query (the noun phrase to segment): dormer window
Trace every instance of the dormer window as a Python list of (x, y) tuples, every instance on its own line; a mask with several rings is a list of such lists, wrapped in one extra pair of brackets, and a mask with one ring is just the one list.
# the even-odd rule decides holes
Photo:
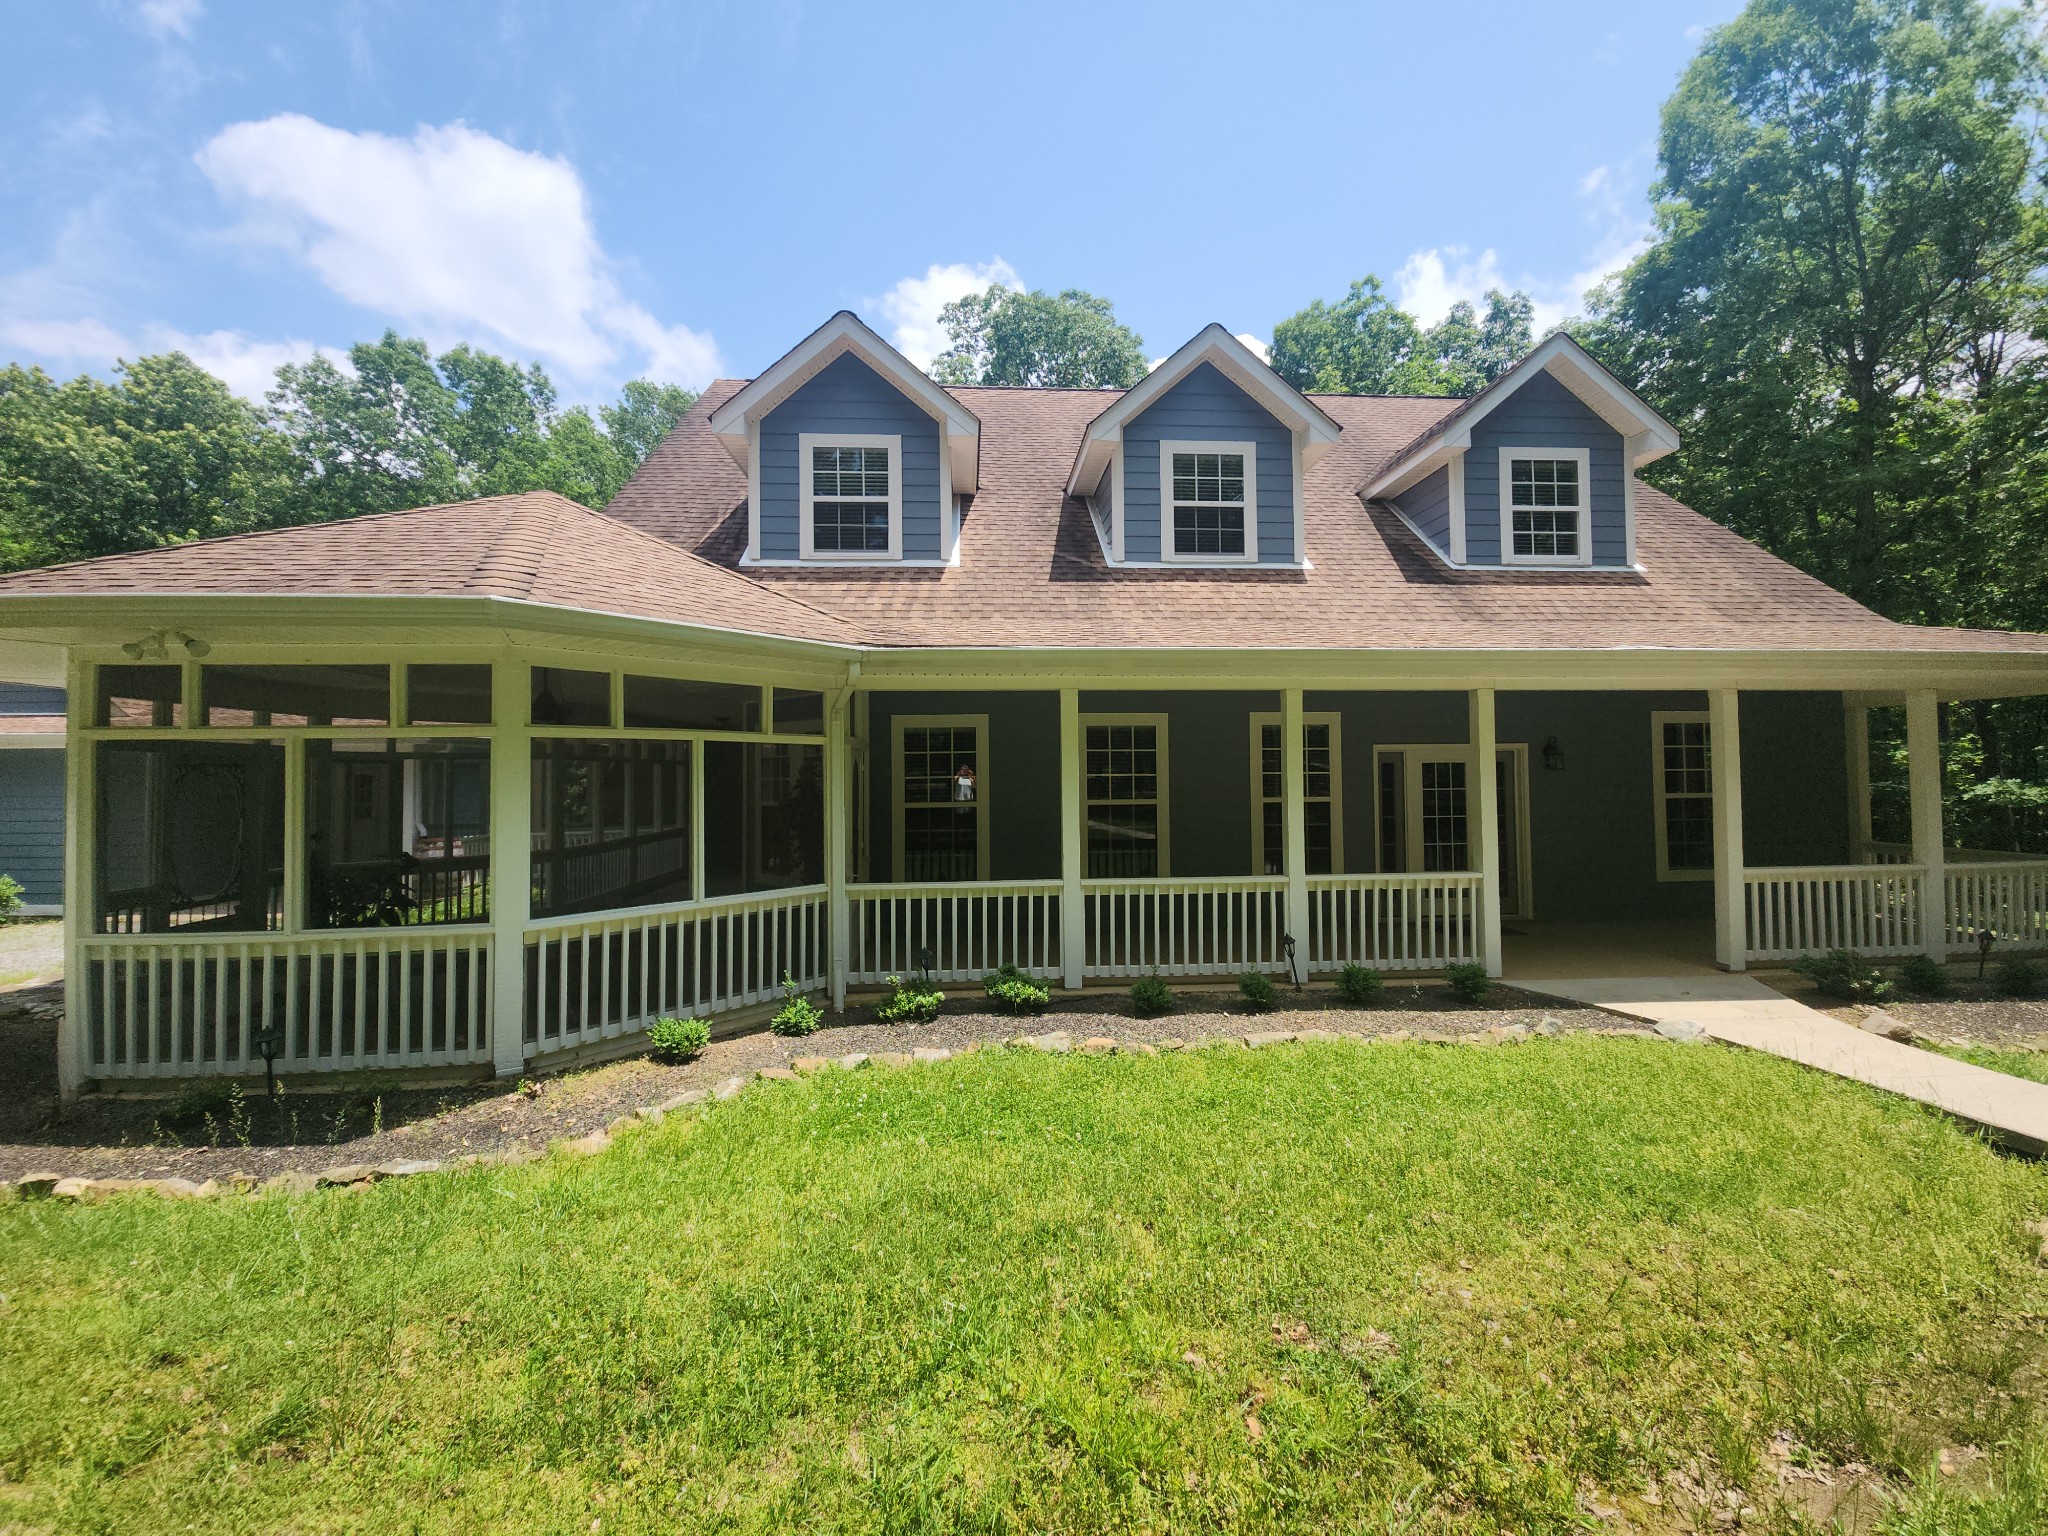
[(1538, 449), (1502, 448), (1500, 478), (1510, 524), (1504, 558), (1509, 563), (1581, 565), (1589, 563), (1590, 553), (1586, 522), (1590, 455), (1586, 449)]
[(1256, 559), (1255, 445), (1251, 443), (1162, 442), (1162, 482), (1169, 490), (1171, 540), (1166, 559), (1191, 562), (1248, 561)]
[(802, 477), (801, 552), (805, 560), (895, 560), (901, 554), (901, 436), (855, 436), (800, 433), (799, 456)]

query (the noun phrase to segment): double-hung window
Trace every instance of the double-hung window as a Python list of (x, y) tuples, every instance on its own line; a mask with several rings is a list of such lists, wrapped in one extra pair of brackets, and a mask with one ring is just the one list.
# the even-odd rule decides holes
[(1253, 443), (1167, 442), (1160, 444), (1164, 558), (1195, 562), (1236, 562), (1256, 559), (1256, 452)]
[(1657, 712), (1652, 715), (1656, 808), (1657, 875), (1660, 880), (1673, 881), (1711, 879), (1714, 865), (1710, 727), (1706, 714)]
[[(1341, 834), (1338, 715), (1319, 713), (1306, 716), (1303, 722), (1303, 791), (1306, 875), (1339, 873)], [(1284, 801), (1284, 758), (1281, 716), (1270, 712), (1252, 715), (1254, 766), (1258, 813), (1256, 828), (1258, 866), (1268, 875), (1285, 874)]]
[(984, 715), (952, 717), (900, 716), (895, 719), (897, 869), (901, 880), (920, 883), (984, 880), (988, 878), (987, 759), (988, 719)]
[(1590, 563), (1589, 489), (1590, 455), (1586, 449), (1501, 449), (1500, 480), (1503, 527), (1503, 559), (1505, 563), (1580, 565)]
[(1150, 878), (1168, 874), (1166, 802), (1166, 724), (1164, 716), (1084, 717), (1087, 872), (1089, 878)]
[(821, 560), (879, 560), (901, 557), (901, 436), (857, 436), (799, 433), (799, 472), (801, 480), (802, 557)]

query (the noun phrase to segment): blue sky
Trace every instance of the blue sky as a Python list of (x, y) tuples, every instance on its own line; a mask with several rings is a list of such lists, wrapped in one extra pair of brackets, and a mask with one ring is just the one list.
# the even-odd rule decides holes
[(1374, 271), (1424, 320), (1494, 282), (1529, 288), (1546, 320), (1573, 310), (1584, 287), (1628, 257), (1645, 230), (1658, 109), (1707, 28), (1734, 15), (1738, 0), (1373, 3), (920, 5), (343, 0), (310, 6), (223, 0), (0, 0), (0, 356), (68, 374), (178, 345), (254, 395), (279, 361), (374, 336), (385, 327), (543, 362), (569, 399), (600, 399), (638, 373), (690, 384), (758, 371), (836, 309), (853, 307), (921, 360), (935, 347), (937, 306), (991, 279), (1102, 293), (1161, 356), (1213, 319), (1260, 339), (1287, 313)]

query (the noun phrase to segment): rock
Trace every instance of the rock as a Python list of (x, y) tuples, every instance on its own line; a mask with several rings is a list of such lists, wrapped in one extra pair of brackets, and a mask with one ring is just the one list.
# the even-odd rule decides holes
[(1914, 1033), (1910, 1027), (1879, 1009), (1872, 1009), (1860, 1022), (1859, 1027), (1863, 1030), (1900, 1043), (1911, 1043)]
[(417, 1159), (402, 1159), (381, 1163), (375, 1166), (373, 1171), (378, 1178), (401, 1178), (443, 1171), (444, 1164), (440, 1160)]
[(909, 1053), (894, 1051), (874, 1053), (868, 1059), (877, 1066), (889, 1068), (904, 1068), (912, 1064), (913, 1058)]
[(849, 1053), (838, 1058), (838, 1064), (842, 1070), (853, 1070), (859, 1068), (869, 1059), (867, 1053)]
[(1503, 1042), (1519, 1042), (1528, 1039), (1531, 1033), (1528, 1026), (1518, 1023), (1491, 1027), (1488, 1032)]
[(659, 1103), (655, 1108), (666, 1114), (706, 1102), (709, 1096), (706, 1090), (698, 1088), (685, 1091)]
[(557, 1150), (574, 1155), (593, 1155), (607, 1149), (611, 1144), (611, 1138), (607, 1132), (601, 1129), (576, 1138), (563, 1140), (553, 1144)]
[(1703, 1025), (1694, 1020), (1684, 1019), (1672, 1019), (1657, 1022), (1652, 1029), (1654, 1034), (1665, 1039), (1685, 1043), (1697, 1043), (1706, 1041), (1707, 1033)]
[(718, 1101), (729, 1100), (741, 1092), (745, 1085), (745, 1080), (737, 1076), (733, 1076), (721, 1081), (713, 1091), (713, 1098)]
[(518, 1165), (538, 1161), (543, 1155), (539, 1149), (523, 1144), (516, 1144), (503, 1149), (495, 1155), (495, 1160), (501, 1164)]
[(1114, 1052), (1117, 1048), (1117, 1042), (1111, 1037), (1090, 1037), (1080, 1043), (1079, 1048), (1082, 1052), (1090, 1054), (1105, 1054)]
[(318, 1187), (314, 1177), (301, 1171), (294, 1170), (273, 1176), (263, 1181), (260, 1188), (265, 1191), (283, 1193), (289, 1195), (300, 1195), (310, 1193)]
[(665, 1120), (667, 1112), (659, 1106), (645, 1106), (633, 1112), (643, 1122), (650, 1125), (658, 1125)]
[(174, 1177), (154, 1181), (155, 1192), (165, 1199), (193, 1199), (204, 1198), (218, 1189), (211, 1179), (202, 1185), (187, 1179)]
[(823, 1070), (831, 1064), (830, 1058), (818, 1056), (801, 1056), (794, 1059), (791, 1064), (793, 1070), (798, 1073), (809, 1074)]
[(933, 1047), (918, 1047), (913, 1052), (913, 1061), (920, 1063), (935, 1063), (950, 1060), (955, 1053), (949, 1049)]
[(1157, 1056), (1157, 1051), (1155, 1047), (1147, 1043), (1135, 1041), (1130, 1041), (1123, 1044), (1122, 1049), (1127, 1053), (1145, 1056)]
[[(150, 1180), (123, 1178), (106, 1178), (87, 1181), (86, 1198), (98, 1199), (118, 1194), (152, 1190), (153, 1186)], [(240, 1174), (232, 1178), (246, 1180), (247, 1184), (235, 1186), (239, 1188), (254, 1187), (254, 1175)]]
[(1245, 1034), (1243, 1041), (1246, 1047), (1255, 1049), (1280, 1044), (1293, 1042), (1296, 1038), (1296, 1033), (1291, 1031), (1257, 1031)]
[(799, 1080), (796, 1072), (787, 1067), (771, 1066), (759, 1070), (757, 1074), (759, 1079), (771, 1081), (788, 1081), (793, 1082)]
[(1295, 1032), (1295, 1039), (1299, 1042), (1336, 1040), (1343, 1037), (1338, 1032), (1322, 1028), (1311, 1028)]
[(1555, 1037), (1562, 1033), (1561, 1027), (1555, 1019), (1547, 1016), (1534, 1027), (1533, 1033), (1538, 1036), (1549, 1038)]
[(82, 1177), (72, 1176), (59, 1179), (49, 1190), (49, 1198), (71, 1200), (84, 1199), (91, 1181)]
[(627, 1114), (616, 1118), (607, 1124), (605, 1128), (606, 1132), (615, 1138), (624, 1133), (637, 1127), (639, 1120), (638, 1114)]
[(40, 1198), (47, 1197), (64, 1176), (49, 1171), (34, 1171), (23, 1175), (13, 1183), (13, 1190), (18, 1198)]
[(1160, 1049), (1171, 1051), (1183, 1051), (1186, 1047), (1186, 1041), (1179, 1037), (1165, 1037), (1157, 1042)]
[[(239, 1191), (247, 1191), (255, 1189), (261, 1181), (255, 1174), (243, 1171), (239, 1171), (229, 1174), (225, 1181), (229, 1187)], [(126, 1181), (97, 1181), (103, 1183)]]
[(366, 1164), (351, 1164), (332, 1167), (315, 1176), (319, 1187), (331, 1187), (354, 1183), (376, 1177), (373, 1168)]
[(1034, 1036), (1021, 1036), (1011, 1043), (1022, 1047), (1055, 1053), (1067, 1053), (1074, 1047), (1071, 1033), (1062, 1029)]
[(1407, 1027), (1401, 1027), (1376, 1038), (1385, 1043), (1404, 1043), (1411, 1042), (1414, 1038), (1413, 1034)]
[(983, 1042), (976, 1040), (954, 1049), (952, 1054), (957, 1057), (972, 1054), (979, 1051), (982, 1047)]
[(1414, 1032), (1412, 1038), (1418, 1041), (1435, 1044), (1443, 1044), (1451, 1042), (1456, 1037), (1444, 1031), (1432, 1029), (1421, 1029)]
[(1464, 1045), (1474, 1047), (1491, 1047), (1501, 1043), (1501, 1038), (1490, 1029), (1458, 1036), (1458, 1042)]

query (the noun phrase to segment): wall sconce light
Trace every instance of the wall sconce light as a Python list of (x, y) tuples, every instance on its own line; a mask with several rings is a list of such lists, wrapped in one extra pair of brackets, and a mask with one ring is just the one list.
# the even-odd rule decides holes
[(203, 658), (211, 652), (210, 643), (181, 631), (154, 630), (139, 640), (125, 643), (121, 648), (123, 654), (132, 660), (164, 661), (170, 658), (171, 648), (176, 647), (194, 659)]
[(1541, 750), (1543, 765), (1546, 771), (1561, 771), (1564, 766), (1564, 752), (1554, 734), (1546, 740)]

